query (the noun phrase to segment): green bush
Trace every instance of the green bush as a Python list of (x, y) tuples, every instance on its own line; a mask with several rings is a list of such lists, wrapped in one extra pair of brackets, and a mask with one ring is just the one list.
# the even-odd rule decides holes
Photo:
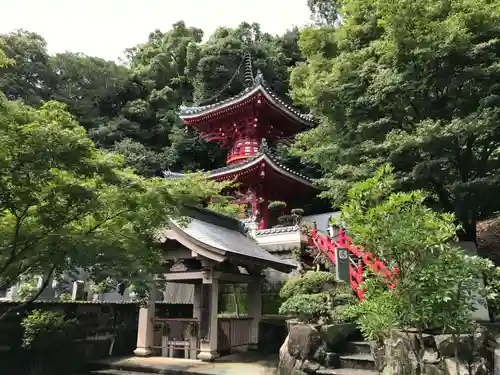
[(54, 348), (55, 343), (63, 345), (66, 342), (74, 337), (79, 324), (77, 319), (70, 319), (66, 320), (63, 313), (48, 311), (35, 310), (21, 322), (24, 331), (22, 345), (25, 349), (37, 351), (45, 351)]
[(24, 319), (21, 324), (24, 330), (22, 341), (22, 346), (27, 352), (30, 363), (32, 373), (41, 374), (56, 374), (60, 375), (71, 374), (79, 364), (78, 358), (75, 354), (75, 348), (74, 341), (77, 337), (79, 324), (78, 320), (74, 319), (65, 319), (64, 313), (48, 311), (34, 310), (31, 314)]
[(38, 290), (37, 285), (37, 283), (34, 277), (29, 277), (24, 280), (21, 284), (17, 292), (17, 294), (18, 298), (22, 300), (26, 300), (30, 298), (36, 294)]
[(280, 292), (280, 296), (284, 301), (279, 310), (280, 314), (289, 316), (293, 316), (304, 322), (340, 323), (351, 319), (346, 313), (350, 305), (357, 302), (348, 284), (336, 281), (333, 273), (322, 271), (310, 271), (301, 276), (297, 276), (290, 279), (285, 283)]
[(319, 271), (308, 271), (302, 276), (292, 277), (285, 283), (280, 292), (280, 297), (285, 300), (289, 299), (290, 297), (305, 294), (317, 294), (334, 288), (338, 285), (333, 274), (329, 272)]
[(279, 201), (273, 201), (269, 203), (268, 208), (269, 210), (274, 211), (278, 211), (281, 209), (282, 209), (286, 208), (287, 204), (285, 202)]
[(328, 295), (325, 293), (319, 293), (315, 294), (297, 294), (283, 302), (279, 310), (280, 315), (295, 316), (301, 321), (307, 323), (317, 322), (329, 315), (328, 308)]

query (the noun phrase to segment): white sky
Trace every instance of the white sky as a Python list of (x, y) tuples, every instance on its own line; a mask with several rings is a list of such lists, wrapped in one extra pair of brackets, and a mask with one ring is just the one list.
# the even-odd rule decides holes
[(188, 26), (194, 26), (203, 29), (206, 36), (220, 26), (234, 27), (243, 21), (260, 23), (262, 30), (274, 34), (281, 33), (294, 25), (301, 26), (309, 22), (309, 14), (306, 4), (308, 0), (86, 0), (9, 0), (0, 6), (0, 34), (20, 28), (39, 33), (46, 39), (50, 53), (69, 51), (78, 52), (114, 60), (121, 56), (124, 49), (146, 41), (150, 32), (156, 29), (166, 31), (177, 21), (184, 20)]

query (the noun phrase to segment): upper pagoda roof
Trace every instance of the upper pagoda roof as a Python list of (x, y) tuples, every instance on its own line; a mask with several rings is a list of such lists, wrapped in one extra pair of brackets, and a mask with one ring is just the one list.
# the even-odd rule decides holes
[[(259, 163), (264, 162), (279, 174), (294, 180), (304, 185), (306, 185), (319, 190), (317, 186), (314, 185), (311, 179), (281, 164), (272, 154), (267, 146), (267, 143), (263, 140), (259, 152), (253, 157), (248, 158), (242, 163), (230, 165), (207, 172), (209, 177), (215, 179), (247, 170), (259, 165)], [(181, 178), (185, 176), (184, 173), (165, 171), (162, 174), (167, 178)]]
[(314, 117), (310, 114), (306, 114), (296, 109), (292, 105), (281, 98), (270, 88), (265, 81), (261, 72), (258, 72), (256, 76), (253, 80), (253, 84), (238, 94), (222, 101), (207, 105), (190, 107), (180, 106), (179, 116), (184, 120), (191, 120), (209, 115), (213, 113), (228, 109), (257, 94), (260, 93), (267, 99), (268, 103), (275, 107), (296, 121), (308, 127), (312, 126), (315, 122)]

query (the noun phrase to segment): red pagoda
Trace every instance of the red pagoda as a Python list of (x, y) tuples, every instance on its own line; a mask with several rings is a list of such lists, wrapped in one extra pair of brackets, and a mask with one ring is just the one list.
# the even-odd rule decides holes
[[(192, 126), (204, 140), (217, 142), (221, 148), (229, 149), (225, 167), (209, 172), (210, 178), (218, 180), (237, 180), (239, 189), (233, 192), (236, 202), (247, 209), (247, 220), (261, 218), (259, 229), (268, 229), (271, 223), (268, 208), (269, 203), (273, 201), (284, 201), (288, 208), (301, 208), (311, 203), (318, 194), (318, 190), (308, 178), (280, 164), (272, 154), (269, 146), (274, 146), (279, 142), (293, 137), (299, 132), (310, 128), (314, 123), (312, 116), (298, 111), (275, 94), (266, 83), (260, 71), (254, 79), (250, 64), (248, 62), (245, 74), (246, 88), (240, 93), (223, 101), (208, 105), (192, 107), (181, 107), (179, 115), (187, 126)], [(167, 172), (165, 177), (179, 177), (183, 174)]]

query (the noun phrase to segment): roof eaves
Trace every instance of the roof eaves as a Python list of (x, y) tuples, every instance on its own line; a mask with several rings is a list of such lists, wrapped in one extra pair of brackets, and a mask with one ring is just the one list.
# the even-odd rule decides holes
[(244, 90), (240, 93), (217, 103), (201, 106), (195, 106), (191, 107), (181, 106), (178, 114), (182, 119), (191, 117), (213, 109), (223, 107), (230, 103), (250, 96), (261, 89), (265, 96), (270, 100), (282, 107), (291, 114), (303, 122), (309, 123), (309, 127), (317, 122), (316, 121), (313, 115), (303, 113), (291, 105), (287, 103), (275, 93), (263, 78), (262, 73), (258, 73), (254, 81), (254, 85)]

